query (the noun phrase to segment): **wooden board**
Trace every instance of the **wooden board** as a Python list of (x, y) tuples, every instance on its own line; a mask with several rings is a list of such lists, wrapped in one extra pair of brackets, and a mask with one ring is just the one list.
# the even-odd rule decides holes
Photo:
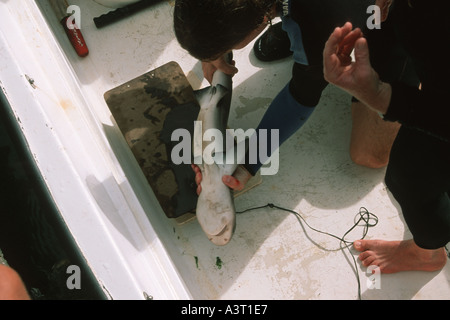
[(167, 217), (176, 218), (195, 210), (197, 200), (195, 180), (194, 174), (189, 164), (175, 165), (171, 159), (171, 150), (179, 141), (171, 142), (172, 131), (179, 128), (186, 128), (193, 136), (193, 127), (199, 111), (199, 107), (192, 88), (179, 65), (175, 62), (170, 62), (162, 66), (113, 89), (105, 93), (104, 97), (115, 120), (160, 204)]
[[(113, 89), (105, 93), (104, 97), (111, 112), (134, 156), (167, 217), (176, 219), (180, 225), (195, 218), (195, 211), (197, 200), (195, 177), (190, 164), (175, 165), (171, 159), (171, 150), (179, 141), (171, 141), (172, 132), (177, 129), (183, 128), (189, 131), (191, 138), (193, 134), (194, 121), (198, 118), (199, 106), (192, 88), (179, 65), (175, 62), (170, 62), (162, 66)], [(250, 179), (243, 190), (234, 192), (234, 197), (239, 196), (263, 182), (259, 173), (254, 178)]]

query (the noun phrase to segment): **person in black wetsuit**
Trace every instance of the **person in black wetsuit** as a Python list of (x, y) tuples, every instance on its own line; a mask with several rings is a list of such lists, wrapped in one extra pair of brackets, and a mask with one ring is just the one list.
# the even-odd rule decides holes
[[(331, 35), (324, 49), (324, 73), (327, 80), (349, 92), (368, 107), (380, 114), (384, 121), (401, 123), (401, 127), (392, 147), (385, 178), (386, 184), (400, 205), (407, 225), (414, 239), (399, 241), (367, 240), (356, 241), (353, 246), (361, 252), (360, 258), (365, 266), (374, 265), (380, 267), (381, 273), (391, 273), (410, 270), (433, 271), (443, 268), (447, 260), (444, 248), (450, 240), (450, 104), (448, 99), (450, 64), (448, 57), (448, 41), (450, 33), (447, 16), (450, 11), (449, 1), (421, 0), (394, 0), (390, 16), (398, 36), (397, 42), (401, 44), (410, 58), (421, 84), (421, 88), (398, 82), (382, 82), (371, 65), (367, 42), (358, 28), (354, 29), (350, 23), (336, 29)], [(355, 63), (348, 64), (348, 53), (355, 47)], [(392, 1), (379, 0), (384, 3)]]
[[(219, 69), (231, 75), (237, 72), (237, 68), (223, 59), (224, 54), (232, 50), (243, 48), (260, 34), (275, 16), (281, 17), (283, 28), (290, 37), (294, 62), (291, 79), (272, 102), (256, 130), (267, 129), (269, 156), (278, 146), (271, 146), (271, 129), (279, 129), (279, 146), (300, 128), (310, 116), (319, 102), (322, 92), (328, 84), (323, 77), (322, 51), (329, 34), (337, 27), (348, 21), (366, 31), (368, 15), (367, 10), (369, 6), (375, 4), (375, 0), (254, 0), (197, 1), (193, 0), (176, 0), (174, 11), (174, 27), (176, 36), (180, 44), (193, 56), (202, 61), (205, 77), (210, 81), (215, 70)], [(395, 132), (386, 136), (392, 141), (398, 129), (396, 124), (384, 123), (377, 124), (376, 136), (365, 119), (357, 115), (353, 125), (354, 130), (359, 129), (367, 139), (361, 139), (361, 134), (352, 135), (352, 140), (358, 145), (367, 146), (375, 146), (379, 141), (384, 141), (386, 133), (392, 131), (391, 126)], [(239, 166), (233, 176), (225, 176), (223, 182), (233, 189), (242, 189), (248, 179), (260, 169), (264, 159), (259, 159), (258, 163), (247, 163), (243, 166)], [(390, 142), (382, 142), (383, 147)], [(368, 167), (378, 167), (369, 163)], [(376, 141), (370, 141), (373, 136)], [(360, 157), (351, 156), (355, 159)]]

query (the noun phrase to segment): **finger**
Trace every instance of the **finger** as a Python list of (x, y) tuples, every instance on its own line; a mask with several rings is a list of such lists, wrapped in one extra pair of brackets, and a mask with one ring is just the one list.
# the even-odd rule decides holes
[(342, 56), (350, 56), (351, 52), (352, 52), (354, 47), (357, 40), (363, 36), (362, 31), (358, 28), (354, 30), (353, 30), (349, 33), (344, 38), (339, 45), (339, 52), (338, 54)]
[(200, 166), (194, 165), (196, 164), (191, 164), (191, 168), (192, 168), (195, 174), (201, 173), (201, 171), (199, 167)]
[(323, 53), (324, 57), (329, 57), (335, 54), (338, 50), (338, 48), (342, 32), (342, 28), (337, 27), (331, 34), (325, 45)]
[(238, 70), (234, 65), (227, 63), (224, 60), (220, 65), (216, 65), (217, 68), (226, 74), (231, 76), (235, 75), (238, 71)]
[(355, 63), (359, 66), (371, 66), (370, 59), (369, 50), (368, 46), (367, 41), (365, 38), (361, 38), (356, 41), (355, 46)]
[(337, 55), (339, 44), (342, 38), (343, 29), (338, 27), (333, 32), (330, 36), (325, 45), (323, 53), (323, 58), (324, 74), (325, 78), (328, 82), (332, 82), (337, 75), (335, 70), (339, 67), (341, 63)]
[(346, 22), (341, 28), (341, 37), (340, 42), (345, 42), (345, 38), (350, 34), (356, 30), (358, 30), (358, 28), (357, 27), (354, 31), (352, 23), (348, 22)]
[(343, 46), (349, 46), (347, 45), (353, 46), (357, 39), (361, 37), (363, 34), (360, 28), (355, 28), (357, 29), (352, 30), (344, 35), (343, 33), (343, 38), (341, 41), (340, 45)]
[(341, 66), (341, 62), (337, 56), (336, 54), (332, 54), (332, 55), (328, 57), (324, 56), (324, 63), (323, 61), (324, 67), (324, 76), (325, 80), (333, 84), (335, 80), (339, 75), (341, 73), (336, 70)]
[(243, 186), (241, 182), (232, 176), (226, 175), (225, 174), (222, 178), (223, 183), (229, 187), (230, 188), (238, 191), (242, 190), (244, 186)]
[(206, 80), (210, 83), (212, 82), (213, 75), (216, 70), (216, 69), (212, 67), (207, 67), (209, 68), (203, 68), (203, 75)]
[(348, 66), (352, 63), (352, 59), (351, 54), (353, 50), (355, 45), (355, 41), (360, 37), (362, 36), (362, 33), (360, 32), (353, 33), (353, 30), (344, 40), (340, 45), (339, 47), (339, 51), (337, 54), (342, 66)]
[(327, 41), (325, 45), (324, 52), (323, 50), (324, 61), (333, 62), (337, 62), (332, 60), (334, 60), (335, 59), (328, 60), (332, 57), (338, 53), (339, 53), (340, 49), (340, 45), (345, 38), (352, 30), (352, 25), (349, 21), (342, 27), (338, 27), (334, 29), (334, 30)]
[(335, 30), (340, 30), (343, 39), (347, 34), (353, 30), (353, 26), (351, 22), (347, 22), (341, 27), (336, 27)]
[(195, 176), (195, 181), (197, 185), (201, 185), (200, 184), (202, 180), (202, 174), (199, 172), (197, 172)]
[(337, 27), (332, 34), (333, 37), (335, 42), (336, 47), (338, 47), (345, 39), (351, 32), (352, 34), (353, 27), (351, 23), (350, 22), (346, 22), (342, 27)]
[(381, 22), (382, 22), (386, 21), (389, 14), (389, 10), (392, 4), (392, 0), (388, 0), (384, 2), (382, 7), (381, 10)]
[(201, 185), (200, 183), (197, 187), (196, 191), (197, 195), (201, 195), (200, 194), (202, 190)]
[(206, 80), (210, 83), (212, 83), (212, 81), (214, 73), (217, 69), (207, 69), (209, 70), (204, 70), (204, 76)]
[(229, 62), (228, 64), (222, 56), (221, 58), (208, 62), (202, 62), (202, 64), (203, 74), (206, 80), (210, 83), (212, 82), (213, 76), (216, 71), (219, 70), (228, 75), (233, 76), (238, 72), (238, 69), (234, 66), (235, 62), (233, 61)]

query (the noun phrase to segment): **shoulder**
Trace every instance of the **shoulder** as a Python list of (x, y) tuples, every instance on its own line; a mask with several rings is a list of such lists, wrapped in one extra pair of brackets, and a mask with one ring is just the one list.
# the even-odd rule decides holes
[(362, 28), (365, 26), (368, 16), (367, 10), (370, 6), (375, 4), (376, 0), (313, 0), (291, 0), (291, 13), (295, 20), (300, 24), (307, 22), (316, 25), (332, 26), (333, 28), (338, 25), (341, 25), (347, 21), (351, 21), (354, 25)]

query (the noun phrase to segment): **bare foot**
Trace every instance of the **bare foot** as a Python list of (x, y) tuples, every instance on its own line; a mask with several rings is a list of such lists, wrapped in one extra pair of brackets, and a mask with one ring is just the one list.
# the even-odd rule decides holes
[[(224, 175), (222, 178), (223, 183), (233, 190), (239, 191), (243, 189), (248, 181), (252, 176), (241, 164), (236, 169), (232, 176)], [(192, 164), (191, 166), (195, 173), (195, 179), (197, 186), (197, 194), (199, 195), (201, 192), (201, 185), (202, 177), (200, 168), (196, 165)]]
[(354, 248), (362, 253), (358, 256), (364, 266), (377, 265), (380, 269), (381, 273), (394, 273), (404, 271), (436, 271), (441, 269), (445, 266), (447, 259), (446, 253), (444, 248), (433, 250), (422, 249), (415, 244), (413, 240), (397, 241), (371, 240), (358, 240), (353, 243)]

